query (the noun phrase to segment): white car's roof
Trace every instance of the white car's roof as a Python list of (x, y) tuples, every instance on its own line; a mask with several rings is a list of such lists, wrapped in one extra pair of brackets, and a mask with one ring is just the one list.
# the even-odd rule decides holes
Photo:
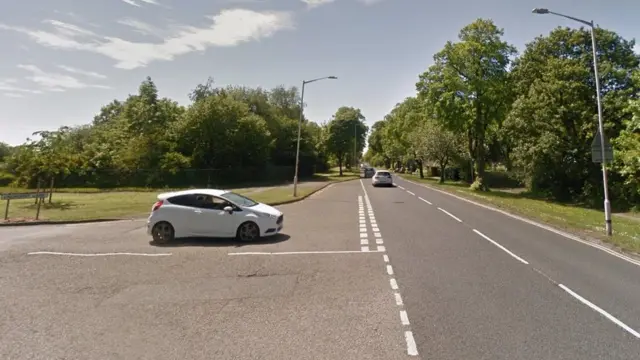
[(198, 194), (210, 195), (215, 196), (219, 196), (223, 194), (230, 192), (226, 190), (210, 189), (206, 189), (190, 189), (172, 192), (162, 193), (157, 196), (158, 199), (166, 199), (171, 197), (183, 195)]

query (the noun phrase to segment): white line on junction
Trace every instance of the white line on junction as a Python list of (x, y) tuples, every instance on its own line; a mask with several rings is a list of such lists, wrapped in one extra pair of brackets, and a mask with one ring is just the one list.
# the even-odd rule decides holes
[[(285, 252), (240, 252), (228, 253), (227, 255), (233, 256), (248, 255), (295, 255), (318, 254), (341, 254), (360, 253), (365, 252), (364, 250), (360, 251), (344, 250), (342, 251), (307, 251)], [(366, 251), (369, 252), (376, 253), (380, 251)]]
[(31, 252), (27, 255), (52, 255), (65, 256), (88, 257), (113, 256), (133, 256), (154, 257), (169, 256), (173, 254), (169, 253), (131, 253), (127, 252), (117, 253), (78, 253), (56, 252), (41, 251), (37, 252)]

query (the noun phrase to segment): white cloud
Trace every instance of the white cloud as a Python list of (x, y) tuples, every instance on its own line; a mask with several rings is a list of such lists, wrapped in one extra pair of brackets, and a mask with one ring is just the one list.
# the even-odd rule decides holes
[(128, 18), (126, 19), (122, 19), (117, 21), (118, 23), (133, 28), (137, 32), (141, 34), (146, 35), (158, 37), (162, 37), (167, 32), (154, 26), (144, 22), (137, 20)]
[[(11, 96), (10, 94), (16, 95), (29, 93), (36, 94), (41, 93), (41, 91), (24, 88), (16, 85), (18, 81), (15, 79), (7, 79), (3, 80), (0, 80), (0, 92), (4, 92), (4, 95)], [(11, 97), (16, 97), (15, 95)]]
[(132, 0), (120, 0), (128, 4), (136, 7), (140, 7), (142, 5), (140, 5), (134, 1)]
[(76, 74), (94, 78), (99, 79), (104, 79), (108, 78), (105, 75), (90, 71), (87, 71), (67, 66), (63, 65), (58, 65), (58, 69), (59, 68), (68, 72)]
[(23, 94), (15, 93), (3, 93), (3, 96), (14, 98), (24, 98), (24, 96)]
[(332, 3), (336, 0), (301, 0), (303, 3), (307, 4), (308, 7), (312, 8), (327, 4)]
[(87, 84), (71, 76), (57, 73), (48, 73), (33, 65), (25, 65), (21, 64), (16, 67), (28, 71), (33, 74), (25, 78), (41, 86), (42, 90), (60, 92), (69, 89), (77, 89), (92, 88), (109, 89), (110, 87), (102, 85)]
[(291, 13), (285, 12), (259, 12), (242, 9), (229, 9), (221, 11), (218, 15), (208, 17), (213, 23), (207, 27), (181, 26), (172, 35), (166, 36), (160, 43), (140, 42), (133, 42), (119, 38), (99, 35), (73, 25), (53, 20), (45, 21), (56, 29), (52, 32), (11, 26), (0, 24), (0, 29), (15, 31), (25, 34), (41, 45), (53, 48), (91, 52), (103, 55), (115, 60), (117, 68), (128, 69), (143, 67), (154, 61), (170, 61), (178, 56), (197, 51), (203, 51), (212, 46), (225, 47), (235, 46), (248, 41), (257, 41), (261, 39), (270, 37), (280, 31), (293, 28), (293, 22)]

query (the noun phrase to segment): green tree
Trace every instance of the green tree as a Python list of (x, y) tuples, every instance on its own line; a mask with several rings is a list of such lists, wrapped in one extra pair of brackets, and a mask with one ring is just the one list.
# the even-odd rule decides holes
[(491, 20), (479, 19), (460, 30), (458, 43), (448, 42), (442, 50), (434, 56), (435, 64), (422, 74), (416, 86), (420, 96), (427, 101), (427, 108), (432, 116), (453, 131), (467, 136), (469, 153), (473, 156), (475, 163), (476, 181), (472, 188), (488, 190), (484, 180), (486, 157), (486, 135), (493, 124), (502, 122), (510, 105), (510, 97), (506, 96), (509, 88), (508, 68), (512, 58), (516, 53), (515, 48), (501, 39), (504, 34)]
[(360, 153), (364, 150), (368, 127), (364, 124), (365, 119), (360, 110), (355, 108), (343, 106), (337, 110), (332, 119), (327, 126), (328, 133), (326, 140), (327, 151), (335, 157), (339, 165), (340, 176), (343, 176), (343, 166), (347, 158), (348, 154), (353, 154), (355, 144), (356, 153)]
[(424, 161), (432, 161), (439, 165), (440, 171), (440, 182), (444, 183), (447, 166), (460, 158), (463, 153), (463, 142), (460, 135), (456, 134), (439, 123), (434, 121), (428, 122), (424, 122), (412, 133), (411, 140), (412, 145), (417, 157)]

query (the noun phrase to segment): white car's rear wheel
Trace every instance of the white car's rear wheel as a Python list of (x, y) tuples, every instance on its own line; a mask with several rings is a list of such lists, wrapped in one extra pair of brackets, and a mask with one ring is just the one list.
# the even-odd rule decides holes
[(236, 236), (238, 240), (244, 242), (249, 242), (256, 241), (260, 238), (260, 233), (258, 225), (253, 222), (248, 221), (240, 225), (237, 231), (237, 235)]
[(152, 236), (155, 243), (161, 244), (165, 244), (169, 242), (174, 240), (174, 234), (175, 234), (173, 226), (167, 222), (162, 221), (158, 223), (153, 226), (152, 231)]

